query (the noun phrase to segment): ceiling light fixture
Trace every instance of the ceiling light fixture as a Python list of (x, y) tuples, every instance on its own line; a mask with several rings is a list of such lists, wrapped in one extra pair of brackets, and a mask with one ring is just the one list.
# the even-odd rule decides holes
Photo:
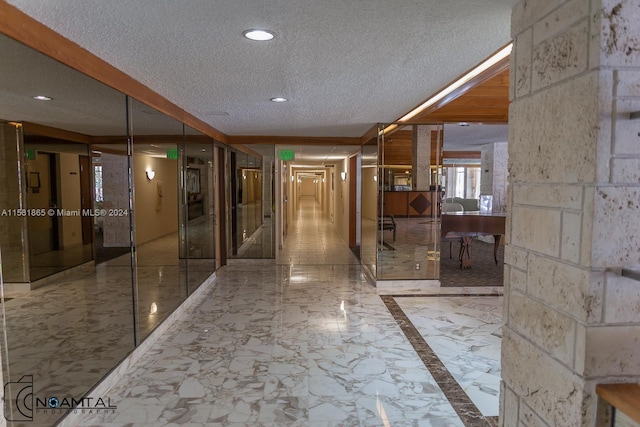
[(251, 29), (243, 32), (244, 37), (254, 41), (267, 41), (271, 40), (275, 37), (274, 33), (268, 30)]
[(281, 97), (275, 97), (270, 99), (273, 102), (280, 103), (287, 102), (288, 100), (287, 98)]
[(32, 99), (43, 101), (49, 101), (53, 100), (53, 98), (48, 96), (41, 95), (37, 95), (32, 97), (34, 98)]

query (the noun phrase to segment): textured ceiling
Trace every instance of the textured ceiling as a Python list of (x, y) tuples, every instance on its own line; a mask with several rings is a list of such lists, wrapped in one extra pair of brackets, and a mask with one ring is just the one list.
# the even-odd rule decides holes
[[(134, 0), (7, 0), (11, 4), (120, 69), (209, 124), (229, 135), (343, 136), (360, 137), (375, 123), (393, 121), (508, 42), (511, 7), (516, 0), (327, 0)], [(267, 28), (277, 33), (273, 42), (259, 43), (244, 39), (241, 32), (250, 28)], [(276, 104), (268, 101), (276, 95), (290, 98), (288, 103)]]

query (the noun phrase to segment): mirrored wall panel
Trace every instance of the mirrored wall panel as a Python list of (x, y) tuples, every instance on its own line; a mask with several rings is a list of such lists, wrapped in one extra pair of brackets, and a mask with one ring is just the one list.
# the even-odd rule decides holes
[(378, 147), (375, 140), (370, 143), (362, 146), (361, 153), (361, 175), (362, 179), (361, 200), (361, 262), (367, 273), (374, 280), (377, 276), (377, 266), (378, 204), (379, 189), (381, 182), (378, 171)]
[[(77, 402), (136, 347), (192, 293), (216, 271), (216, 245), (225, 244), (216, 242), (216, 212), (226, 212), (231, 190), (225, 187), (216, 192), (216, 183), (236, 182), (239, 192), (241, 243), (256, 232), (262, 221), (262, 166), (259, 157), (245, 156), (239, 165), (241, 182), (225, 178), (229, 170), (224, 146), (215, 146), (213, 139), (150, 107), (7, 38), (0, 38), (0, 53), (4, 59), (0, 71), (3, 84), (0, 106), (0, 248), (2, 276), (3, 318), (0, 345), (5, 392), (4, 409), (10, 425), (51, 426), (66, 414), (66, 409), (51, 407), (49, 397), (61, 396)], [(28, 408), (15, 406), (26, 389), (33, 397), (34, 405)]]
[[(47, 406), (47, 397), (58, 396), (79, 399), (135, 347), (133, 301), (128, 172), (127, 156), (116, 153), (94, 153), (91, 146), (95, 140), (117, 136), (125, 148), (127, 131), (126, 96), (5, 37), (0, 37), (0, 54), (4, 59), (0, 72), (3, 83), (0, 101), (2, 169), (0, 188), (0, 249), (3, 260), (3, 295), (2, 364), (6, 395), (4, 411), (10, 425), (51, 426), (66, 412)], [(29, 408), (20, 407), (16, 398), (25, 392), (26, 381), (35, 405)], [(109, 248), (110, 256), (100, 252), (98, 248)], [(117, 257), (123, 257), (116, 265), (108, 265)]]
[(179, 221), (180, 179), (182, 175), (182, 167), (179, 153), (184, 143), (184, 131), (182, 123), (136, 100), (131, 100), (131, 106), (133, 153), (133, 176), (135, 235), (138, 324), (140, 338), (144, 337), (169, 314), (184, 301), (187, 295), (186, 276), (186, 261), (179, 258), (180, 230), (186, 228)]
[(274, 145), (269, 144), (246, 146), (256, 154), (248, 157), (248, 164), (239, 172), (243, 182), (238, 181), (238, 185), (245, 187), (242, 192), (244, 199), (245, 193), (248, 199), (242, 203), (242, 208), (238, 208), (242, 218), (251, 218), (251, 220), (244, 220), (243, 231), (245, 224), (248, 231), (254, 225), (256, 230), (240, 245), (234, 258), (252, 259), (275, 258), (275, 205), (274, 201), (275, 149)]
[(231, 254), (231, 258), (252, 258), (250, 251), (261, 256), (260, 249), (255, 246), (261, 246), (263, 226), (263, 168), (262, 159), (259, 154), (252, 155), (241, 151), (231, 150), (229, 154), (229, 163), (232, 171), (231, 182)]
[(189, 127), (185, 127), (186, 131), (185, 136), (186, 140), (183, 157), (185, 165), (184, 169), (185, 209), (184, 215), (186, 220), (180, 223), (185, 224), (185, 234), (183, 254), (187, 260), (187, 271), (188, 293), (190, 294), (214, 272), (216, 263), (215, 248), (215, 175), (218, 171), (214, 167), (214, 142), (212, 138), (208, 137)]

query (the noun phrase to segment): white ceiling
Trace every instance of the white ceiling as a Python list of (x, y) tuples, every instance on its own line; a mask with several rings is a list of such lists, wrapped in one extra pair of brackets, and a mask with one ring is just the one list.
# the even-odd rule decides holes
[[(360, 137), (377, 122), (392, 122), (508, 42), (511, 8), (516, 0), (254, 0), (6, 0), (11, 4), (102, 58), (214, 127), (229, 135), (263, 135)], [(87, 114), (99, 120), (99, 134), (108, 134), (115, 117), (108, 117), (109, 111), (92, 111), (87, 105), (75, 103), (76, 118), (80, 123)], [(258, 43), (242, 38), (242, 32), (250, 28), (268, 28), (277, 34), (272, 42)], [(52, 76), (40, 85), (51, 84), (52, 90), (73, 89)], [(96, 88), (117, 103), (122, 101), (116, 92)], [(281, 105), (268, 100), (276, 96), (288, 97), (290, 101)], [(18, 119), (22, 117), (6, 117), (0, 105), (1, 118)], [(86, 90), (92, 90), (90, 82), (85, 81)], [(24, 79), (34, 69), (24, 71)]]

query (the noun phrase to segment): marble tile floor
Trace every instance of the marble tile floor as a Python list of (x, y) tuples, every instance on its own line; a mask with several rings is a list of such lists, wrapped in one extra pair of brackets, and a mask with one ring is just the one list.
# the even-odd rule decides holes
[[(491, 362), (490, 346), (481, 339), (498, 339), (499, 299), (495, 289), (446, 288), (429, 290), (432, 296), (394, 293), (382, 298), (365, 280), (345, 243), (310, 205), (299, 215), (285, 247), (291, 257), (285, 265), (230, 265), (218, 271), (216, 284), (201, 303), (184, 314), (107, 395), (118, 408), (112, 413), (94, 413), (80, 423), (84, 426), (154, 426), (159, 425), (254, 426), (495, 426), (496, 400), (490, 400), (500, 368)], [(24, 354), (13, 353), (11, 360), (30, 362), (24, 369), (42, 369), (36, 373), (53, 392), (82, 393), (81, 389), (70, 386), (76, 381), (85, 385), (98, 379), (120, 354), (130, 350), (129, 312), (112, 304), (95, 307), (88, 303), (75, 310), (64, 310), (69, 300), (62, 291), (86, 295), (86, 283), (69, 283), (49, 295), (42, 290), (38, 301), (22, 302), (24, 315), (35, 306), (47, 307), (46, 299), (60, 301), (41, 313), (52, 327), (71, 321), (76, 327), (69, 336), (57, 336), (45, 327), (37, 337), (48, 356), (47, 363), (28, 358), (35, 353), (32, 342), (16, 341)], [(179, 262), (171, 262), (178, 241), (169, 236), (168, 240), (138, 253), (138, 261), (148, 261), (148, 279), (158, 277), (151, 267), (162, 259), (176, 270), (175, 278), (164, 272), (167, 297), (181, 280)], [(112, 271), (121, 271), (120, 282), (129, 272), (126, 259), (111, 262), (107, 281), (95, 289), (115, 293), (119, 283)], [(309, 240), (323, 243), (315, 246), (317, 253), (298, 256)], [(470, 353), (450, 362), (454, 347)], [(448, 296), (457, 292), (486, 294), (492, 297)], [(329, 253), (341, 253), (345, 258), (331, 265)], [(51, 425), (48, 418), (29, 425)], [(34, 322), (25, 317), (25, 327)], [(27, 326), (23, 334), (33, 333)]]
[[(81, 426), (153, 426), (157, 425), (230, 426), (496, 426), (497, 400), (477, 398), (485, 390), (493, 390), (499, 366), (488, 372), (480, 357), (495, 357), (491, 350), (471, 351), (467, 358), (453, 361), (439, 360), (452, 357), (451, 347), (463, 348), (468, 341), (480, 347), (483, 337), (474, 336), (475, 331), (496, 331), (499, 327), (499, 295), (497, 289), (433, 288), (429, 296), (406, 294), (379, 296), (377, 289), (365, 282), (359, 265), (327, 263), (326, 252), (349, 251), (327, 221), (319, 215), (315, 204), (303, 204), (283, 251), (288, 254), (278, 264), (230, 265), (218, 271), (216, 285), (202, 302), (180, 318), (128, 374), (108, 394), (118, 406), (117, 412), (92, 414), (82, 420)], [(467, 330), (458, 345), (458, 337), (450, 337), (449, 346), (438, 346), (438, 339)], [(477, 292), (488, 297), (452, 296), (459, 292), (463, 294)], [(430, 319), (437, 323), (440, 336), (429, 329)], [(485, 319), (486, 327), (468, 327), (481, 321)], [(306, 250), (314, 254), (299, 255)], [(447, 329), (449, 315), (453, 318)]]
[(500, 361), (503, 297), (493, 296), (461, 297), (395, 297), (396, 302), (447, 369), (484, 416), (498, 416), (500, 373)]
[(241, 259), (271, 259), (275, 258), (275, 234), (274, 217), (265, 217), (262, 224), (254, 234), (245, 241), (239, 249), (237, 255), (230, 256), (230, 258)]
[(373, 288), (362, 279), (359, 266), (340, 265), (310, 266), (262, 265), (249, 271), (239, 266), (229, 266), (219, 269), (217, 282), (207, 298), (176, 322), (127, 375), (109, 391), (109, 396), (118, 408), (114, 413), (97, 413), (86, 416), (79, 425), (86, 426), (162, 425), (229, 426), (464, 426), (447, 398)]
[[(19, 380), (23, 375), (33, 376), (33, 396), (53, 395), (78, 397), (83, 395), (134, 348), (134, 334), (130, 258), (128, 254), (96, 266), (94, 270), (73, 272), (37, 289), (5, 296), (4, 314), (6, 338), (1, 341), (4, 382)], [(137, 268), (139, 321), (137, 331), (139, 339), (147, 334), (187, 297), (186, 285), (191, 291), (212, 273), (214, 260), (187, 259), (189, 270), (187, 285), (184, 261), (179, 261), (177, 256), (178, 240), (176, 233), (139, 247)], [(28, 425), (35, 427), (52, 425), (61, 414), (50, 414), (40, 416)], [(152, 301), (158, 310), (154, 313), (149, 312)], [(13, 427), (19, 423), (8, 423)]]
[(323, 215), (321, 206), (313, 199), (301, 198), (297, 215), (289, 225), (290, 228), (283, 249), (277, 256), (277, 264), (288, 265), (336, 265), (345, 264), (358, 265), (360, 261), (349, 248), (342, 237), (336, 232), (333, 224)]

